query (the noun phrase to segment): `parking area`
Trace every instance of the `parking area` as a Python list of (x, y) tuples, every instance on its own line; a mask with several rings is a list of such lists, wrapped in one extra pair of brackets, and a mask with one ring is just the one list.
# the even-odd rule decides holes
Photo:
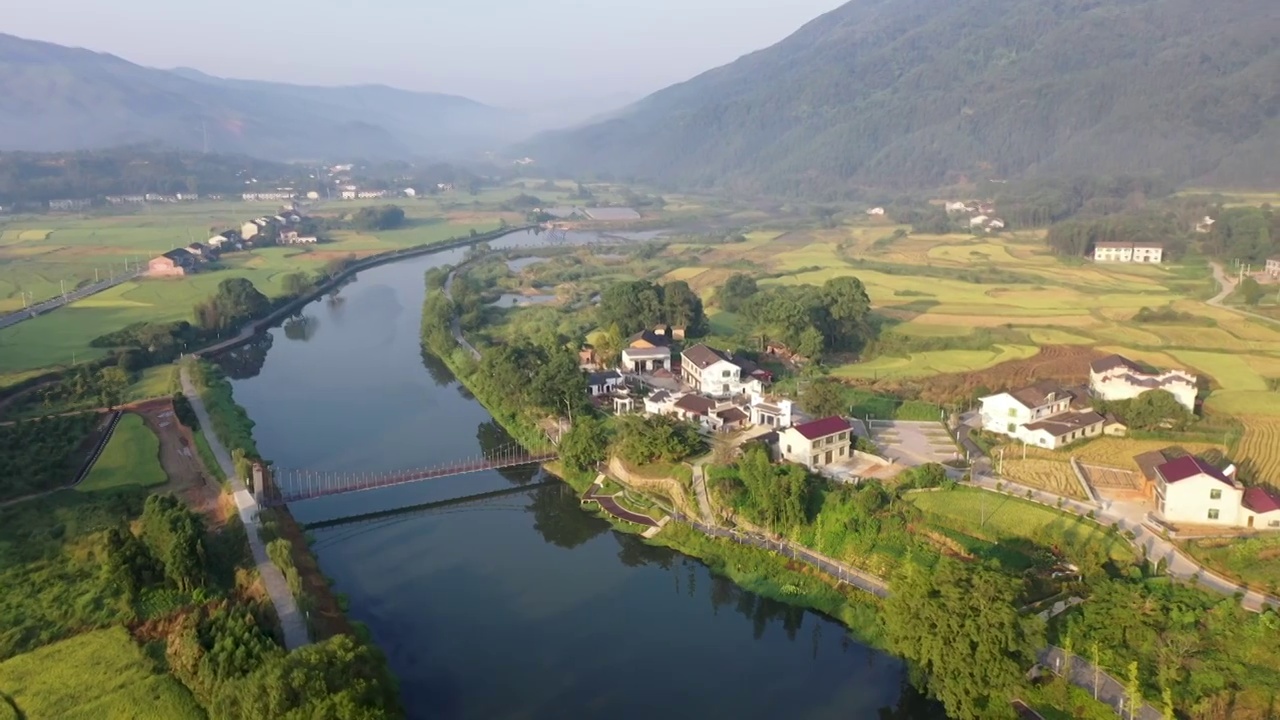
[(904, 466), (914, 466), (932, 462), (939, 463), (960, 458), (961, 454), (944, 426), (938, 422), (896, 421), (892, 420), (871, 420), (870, 425), (871, 439), (881, 447), (885, 456)]

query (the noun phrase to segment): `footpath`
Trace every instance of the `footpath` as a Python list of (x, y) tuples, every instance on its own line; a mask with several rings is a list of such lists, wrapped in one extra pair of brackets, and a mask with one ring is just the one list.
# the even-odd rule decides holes
[(254, 562), (278, 616), (284, 636), (285, 648), (291, 650), (305, 645), (310, 642), (306, 623), (281, 571), (269, 558), (259, 533), (258, 504), (236, 473), (235, 467), (230, 454), (212, 430), (212, 423), (197, 389), (191, 381), (186, 367), (181, 367), (180, 374), (183, 391), (190, 402), (200, 424), (200, 428), (231, 486), (240, 517), (245, 527)]

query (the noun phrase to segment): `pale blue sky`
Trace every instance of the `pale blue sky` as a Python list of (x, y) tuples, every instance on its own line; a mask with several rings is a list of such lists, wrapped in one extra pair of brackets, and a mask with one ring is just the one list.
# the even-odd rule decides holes
[(776, 42), (809, 20), (840, 5), (842, 0), (364, 0), (215, 0), (209, 2), (170, 0), (36, 0), (5, 9), (0, 31), (29, 38), (109, 52), (141, 64), (160, 67), (189, 66), (215, 75), (319, 84), (378, 82), (411, 89), (456, 93), (509, 107), (528, 107), (547, 102), (546, 87), (551, 86), (550, 99), (618, 96), (629, 100)]

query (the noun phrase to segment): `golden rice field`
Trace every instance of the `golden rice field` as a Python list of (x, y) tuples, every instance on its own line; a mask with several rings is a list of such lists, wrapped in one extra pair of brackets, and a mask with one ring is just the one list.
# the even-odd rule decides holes
[(1237, 446), (1236, 455), (1237, 460), (1251, 462), (1257, 479), (1280, 488), (1280, 417), (1246, 417), (1241, 419), (1245, 425), (1245, 432)]
[[(1141, 440), (1129, 438), (1106, 437), (1056, 451), (1033, 447), (1027, 447), (1027, 458), (1064, 461), (1073, 456), (1081, 463), (1133, 470), (1138, 470), (1138, 465), (1132, 460), (1135, 456), (1146, 452), (1163, 450), (1175, 446), (1193, 454), (1199, 454), (1212, 449), (1226, 452), (1226, 446), (1221, 444), (1198, 442), (1175, 442), (1163, 440)], [(1008, 457), (1021, 453), (1021, 445), (1011, 445), (1006, 452)]]
[(1060, 495), (1082, 499), (1087, 499), (1066, 458), (1056, 459), (1047, 459), (1029, 456), (1025, 461), (1019, 457), (1014, 458), (1016, 448), (1011, 447), (1006, 450), (1006, 457), (1003, 462), (1002, 475), (1007, 479), (1026, 486), (1044, 490)]

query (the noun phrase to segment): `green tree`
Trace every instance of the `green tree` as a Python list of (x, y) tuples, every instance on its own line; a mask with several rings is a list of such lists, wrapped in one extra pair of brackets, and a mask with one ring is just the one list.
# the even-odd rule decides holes
[(848, 409), (843, 386), (837, 381), (823, 378), (812, 382), (804, 389), (800, 399), (801, 405), (806, 412), (815, 417), (825, 417), (843, 415)]
[(1266, 291), (1253, 277), (1246, 277), (1241, 283), (1238, 290), (1244, 303), (1250, 306), (1257, 306), (1266, 295)]
[(281, 279), (283, 292), (287, 295), (292, 296), (300, 296), (311, 288), (311, 282), (306, 273), (296, 272), (287, 274)]
[(601, 326), (608, 327), (616, 324), (623, 335), (630, 335), (639, 331), (652, 328), (662, 320), (664, 309), (662, 288), (645, 280), (612, 284), (602, 292), (600, 304), (597, 311)]
[(103, 407), (113, 408), (120, 404), (130, 384), (129, 374), (122, 368), (118, 366), (110, 366), (104, 368), (99, 372), (97, 381), (99, 401)]
[(559, 446), (560, 459), (570, 468), (577, 471), (586, 471), (607, 459), (607, 455), (610, 438), (610, 433), (605, 423), (588, 415), (575, 418), (573, 426), (562, 439)]
[(1139, 673), (1139, 663), (1136, 661), (1131, 661), (1128, 667), (1128, 681), (1126, 689), (1126, 693), (1128, 701), (1128, 712), (1130, 720), (1137, 716), (1137, 712), (1144, 702)]
[(829, 318), (829, 325), (826, 333), (829, 345), (833, 349), (853, 351), (860, 350), (871, 337), (871, 329), (869, 321), (871, 309), (869, 298), (861, 281), (851, 275), (829, 279), (822, 287), (822, 296), (826, 306), (826, 313)]
[(757, 280), (752, 276), (744, 273), (735, 273), (729, 277), (716, 293), (715, 300), (720, 307), (726, 311), (731, 312), (739, 311), (743, 303), (758, 292)]
[(695, 337), (704, 334), (706, 322), (701, 298), (693, 292), (685, 281), (672, 281), (662, 287), (663, 305), (663, 321), (673, 326), (685, 328), (688, 335)]
[(632, 464), (641, 465), (656, 462), (678, 462), (690, 456), (701, 447), (701, 438), (693, 424), (676, 420), (669, 416), (644, 417), (632, 415), (620, 418), (618, 431), (614, 440), (613, 449), (623, 459)]
[(1035, 661), (1035, 651), (1045, 644), (1044, 624), (1037, 618), (1024, 616), (1017, 609), (1022, 604), (1023, 582), (984, 565), (969, 565), (944, 557), (931, 569), (909, 560), (892, 579), (893, 594), (884, 603), (884, 625), (891, 649), (911, 663), (923, 675), (926, 691), (945, 705), (948, 716), (962, 720), (1007, 715), (1010, 695), (1022, 683), (1025, 672)]
[(206, 330), (220, 332), (238, 329), (241, 324), (249, 320), (265, 316), (270, 310), (271, 304), (268, 298), (254, 287), (250, 280), (243, 278), (228, 278), (219, 283), (217, 290), (212, 297), (196, 306), (195, 311), (196, 324)]
[(395, 205), (388, 204), (378, 207), (364, 207), (357, 211), (351, 218), (352, 227), (359, 230), (374, 231), (395, 229), (404, 224), (405, 214), (403, 209)]

